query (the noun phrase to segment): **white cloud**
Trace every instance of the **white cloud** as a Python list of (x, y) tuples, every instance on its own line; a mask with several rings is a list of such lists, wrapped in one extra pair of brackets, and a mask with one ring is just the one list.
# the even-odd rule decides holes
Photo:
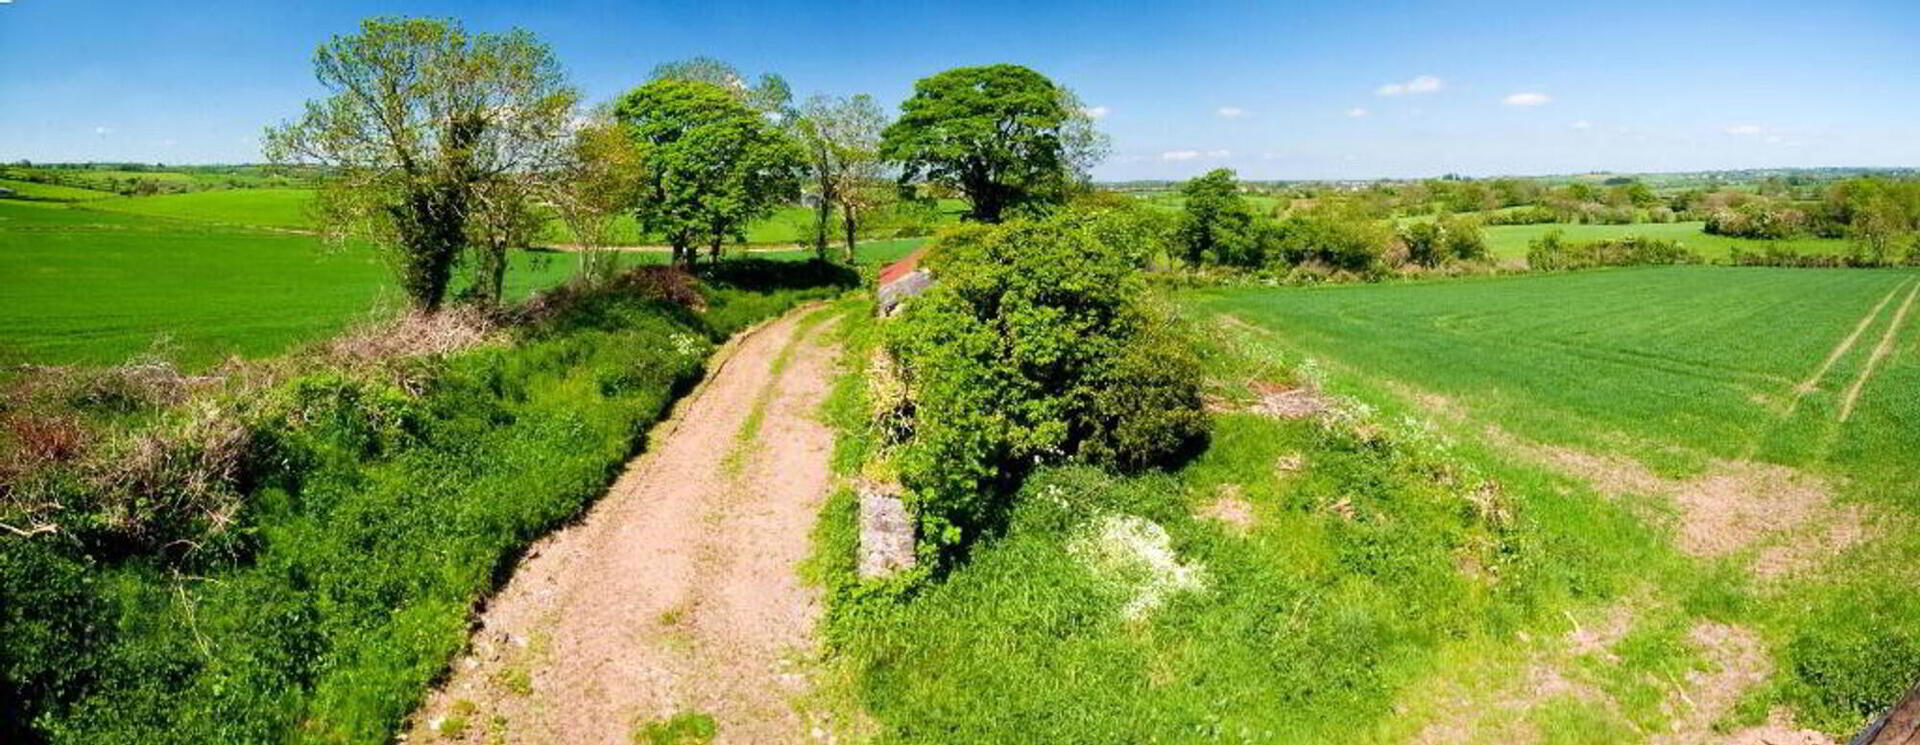
[(1086, 116), (1095, 119), (1103, 118), (1110, 113), (1110, 109), (1105, 106), (1093, 106), (1082, 109)]
[(1444, 81), (1440, 78), (1430, 75), (1421, 75), (1404, 82), (1390, 83), (1379, 86), (1376, 90), (1376, 94), (1382, 96), (1398, 96), (1403, 95), (1429, 93), (1441, 90), (1444, 86)]
[(102, 136), (110, 134), (114, 131), (113, 129), (105, 126), (96, 126), (93, 131), (96, 135)]
[(1229, 157), (1232, 151), (1223, 149), (1200, 151), (1202, 150), (1179, 150), (1167, 151), (1160, 154), (1160, 159), (1164, 161), (1173, 162), (1188, 161), (1203, 158), (1216, 159)]
[(1232, 119), (1242, 118), (1248, 114), (1243, 108), (1229, 106), (1217, 109), (1217, 115), (1223, 118)]
[(1516, 92), (1505, 97), (1501, 100), (1504, 105), (1520, 107), (1530, 107), (1543, 105), (1552, 101), (1551, 97), (1546, 94), (1538, 92)]
[(1770, 135), (1764, 138), (1765, 143), (1777, 144), (1784, 141), (1782, 137), (1777, 135)]
[(1593, 128), (1593, 123), (1587, 120), (1580, 120), (1573, 122), (1570, 126), (1571, 128), (1577, 130), (1588, 130)]
[(1362, 118), (1368, 116), (1370, 112), (1365, 107), (1356, 107), (1348, 109), (1345, 113), (1345, 115), (1350, 118)]
[(1724, 131), (1726, 134), (1740, 136), (1748, 136), (1761, 134), (1763, 130), (1760, 126), (1752, 124), (1742, 124), (1725, 127)]

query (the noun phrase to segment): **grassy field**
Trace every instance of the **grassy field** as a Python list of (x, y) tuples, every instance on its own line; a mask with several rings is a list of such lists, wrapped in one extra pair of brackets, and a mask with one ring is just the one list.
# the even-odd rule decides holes
[(87, 208), (159, 217), (184, 219), (218, 224), (295, 229), (311, 228), (312, 222), (305, 212), (313, 196), (309, 189), (226, 189), (140, 197), (123, 197), (88, 203)]
[[(1905, 673), (1920, 666), (1920, 597), (1904, 560), (1920, 547), (1911, 528), (1920, 498), (1920, 338), (1911, 309), (1920, 272), (1666, 267), (1411, 285), (1206, 293), (1196, 300), (1207, 313), (1230, 318), (1323, 374), (1328, 386), (1400, 414), (1431, 422), (1516, 484), (1532, 466), (1573, 478), (1569, 488), (1595, 488), (1672, 547), (1638, 552), (1657, 559), (1618, 567), (1615, 581), (1634, 588), (1607, 612), (1625, 618), (1625, 642), (1642, 633), (1668, 633), (1668, 646), (1703, 648), (1674, 632), (1714, 624), (1750, 641), (1749, 673), (1761, 682), (1715, 693), (1731, 702), (1716, 714), (1716, 726), (1753, 725), (1773, 706), (1787, 707), (1802, 724), (1845, 736), (1911, 684)], [(1507, 725), (1551, 730), (1579, 722), (1614, 733), (1647, 729), (1658, 721), (1634, 716), (1632, 684), (1661, 676), (1659, 659), (1620, 654), (1603, 666), (1582, 657), (1571, 665), (1612, 704), (1556, 713), (1547, 710)], [(1455, 650), (1450, 676), (1482, 681), (1465, 693), (1437, 678), (1408, 685), (1401, 706), (1438, 711), (1458, 697), (1496, 705), (1504, 695), (1491, 681), (1525, 674), (1530, 659), (1466, 645)], [(1550, 495), (1510, 489), (1518, 508), (1539, 516)], [(1581, 536), (1612, 559), (1632, 555), (1611, 536)], [(1714, 658), (1707, 644), (1701, 676), (1736, 663)]]
[[(329, 249), (312, 237), (102, 211), (0, 202), (0, 275), (9, 279), (0, 285), (0, 353), (10, 360), (43, 363), (115, 363), (160, 346), (188, 365), (202, 365), (232, 354), (251, 356), (274, 353), (300, 341), (323, 337), (369, 314), (390, 311), (400, 303), (389, 270), (366, 248)], [(516, 252), (509, 283), (516, 298), (557, 281), (572, 271), (575, 263), (566, 255)]]
[(102, 199), (115, 196), (111, 193), (59, 185), (7, 179), (0, 179), (0, 188), (10, 189), (23, 199), (70, 202)]
[[(1169, 473), (1119, 477), (1080, 468), (1046, 469), (1025, 484), (1005, 532), (977, 546), (962, 564), (901, 599), (878, 599), (850, 579), (858, 510), (849, 491), (829, 503), (820, 539), (843, 687), (832, 694), (865, 712), (888, 742), (1180, 742), (1639, 743), (1800, 741), (1754, 731), (1777, 709), (1783, 722), (1845, 738), (1912, 683), (1903, 676), (1920, 665), (1920, 601), (1906, 558), (1920, 550), (1911, 515), (1919, 508), (1920, 318), (1896, 319), (1920, 272), (1670, 267), (1411, 284), (1203, 291), (1187, 296), (1220, 412), (1207, 450)], [(845, 430), (837, 460), (850, 475), (874, 445), (864, 417), (862, 355), (855, 354), (829, 408)], [(1307, 384), (1338, 397), (1325, 420), (1286, 420), (1246, 411), (1261, 387)], [(1839, 421), (1844, 399), (1864, 378), (1852, 417)], [(1796, 386), (1826, 369), (1796, 403)], [(850, 328), (855, 350), (874, 332)]]
[[(297, 208), (299, 191), (259, 189), (198, 192), (178, 195), (104, 200), (73, 209), (56, 203), (0, 201), (0, 275), (9, 279), (0, 285), (0, 359), (41, 363), (116, 363), (156, 347), (187, 365), (205, 365), (230, 354), (253, 356), (275, 353), (301, 341), (324, 337), (361, 318), (399, 308), (401, 301), (388, 268), (367, 247), (328, 248), (316, 237), (240, 227), (240, 223), (269, 226), (284, 225)], [(570, 276), (578, 263), (573, 255), (555, 252), (515, 252), (508, 282), (511, 296), (518, 298)], [(858, 254), (862, 263), (873, 264), (894, 260), (919, 246), (923, 238), (863, 243)], [(664, 253), (628, 253), (621, 260), (632, 263), (664, 261)], [(777, 259), (808, 259), (810, 250), (754, 254)]]
[[(1529, 243), (1553, 230), (1561, 230), (1568, 241), (1585, 242), (1636, 236), (1675, 241), (1709, 259), (1726, 258), (1735, 247), (1753, 253), (1763, 250), (1772, 242), (1705, 234), (1702, 222), (1678, 222), (1619, 225), (1547, 224), (1504, 226), (1492, 226), (1484, 229), (1490, 252), (1497, 258), (1522, 258), (1526, 255)], [(1778, 242), (1782, 246), (1804, 254), (1841, 254), (1848, 249), (1849, 243), (1842, 239), (1825, 239), (1808, 237)]]

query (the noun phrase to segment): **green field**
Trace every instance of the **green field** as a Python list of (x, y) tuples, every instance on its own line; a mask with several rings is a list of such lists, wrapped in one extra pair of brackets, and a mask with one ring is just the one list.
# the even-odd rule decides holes
[(101, 199), (116, 196), (111, 193), (59, 185), (7, 179), (0, 179), (0, 188), (12, 189), (20, 199), (69, 202)]
[[(1708, 259), (1724, 259), (1735, 248), (1750, 252), (1761, 251), (1774, 242), (1714, 235), (1703, 232), (1703, 222), (1677, 222), (1673, 223), (1646, 223), (1622, 225), (1552, 224), (1493, 226), (1484, 228), (1489, 250), (1497, 258), (1524, 258), (1530, 242), (1554, 230), (1561, 230), (1568, 241), (1579, 243), (1636, 236), (1674, 241)], [(1841, 254), (1848, 250), (1849, 244), (1846, 240), (1805, 237), (1776, 242), (1781, 246), (1803, 254)]]
[[(0, 353), (10, 361), (45, 363), (116, 363), (159, 346), (188, 365), (204, 365), (230, 354), (251, 356), (275, 353), (297, 342), (323, 337), (363, 317), (396, 308), (400, 300), (389, 270), (364, 246), (331, 250), (313, 237), (101, 211), (0, 202), (0, 275), (9, 278), (0, 285)], [(522, 297), (571, 273), (575, 263), (567, 255), (516, 252), (509, 282), (512, 295)]]
[[(1626, 639), (1718, 623), (1746, 630), (1767, 657), (1765, 683), (1746, 690), (1725, 725), (1753, 724), (1775, 705), (1788, 707), (1802, 724), (1846, 735), (1911, 683), (1898, 673), (1920, 658), (1920, 623), (1908, 612), (1920, 599), (1905, 559), (1920, 548), (1912, 525), (1920, 504), (1920, 318), (1901, 312), (1920, 284), (1920, 271), (1662, 267), (1404, 285), (1206, 292), (1193, 299), (1204, 315), (1257, 336), (1291, 363), (1318, 370), (1327, 387), (1438, 428), (1506, 482), (1517, 509), (1542, 525), (1578, 523), (1580, 506), (1562, 499), (1593, 487), (1632, 509), (1638, 529), (1588, 527), (1576, 540), (1614, 570), (1607, 583), (1634, 590), (1605, 605), (1636, 619)], [(1625, 652), (1605, 665), (1583, 657), (1571, 665), (1618, 704), (1614, 711), (1541, 712), (1530, 725), (1550, 730), (1577, 722), (1602, 731), (1631, 732), (1658, 721), (1634, 715), (1632, 684), (1660, 677), (1660, 655), (1687, 652), (1684, 640), (1667, 638), (1676, 647), (1638, 659)], [(1498, 708), (1498, 678), (1526, 675), (1527, 660), (1468, 643), (1452, 650), (1447, 677), (1409, 683), (1400, 703), (1411, 710), (1440, 709), (1461, 696)], [(1574, 479), (1551, 493), (1513, 487), (1542, 470)], [(1652, 530), (1670, 549), (1634, 548), (1641, 530)]]
[[(0, 201), (0, 275), (9, 279), (0, 285), (0, 359), (41, 363), (117, 363), (159, 347), (187, 365), (205, 365), (230, 354), (254, 356), (276, 353), (295, 343), (327, 336), (358, 319), (400, 307), (391, 271), (366, 247), (329, 248), (316, 237), (240, 227), (238, 222), (273, 227), (287, 224), (301, 192), (263, 189), (196, 192), (178, 195), (106, 200), (72, 208), (53, 203)], [(511, 297), (520, 298), (571, 275), (578, 261), (564, 252), (515, 252), (508, 282)], [(912, 251), (923, 238), (865, 242), (858, 253), (862, 264), (890, 261)], [(622, 253), (623, 263), (663, 262), (664, 253)], [(807, 259), (810, 250), (753, 254), (780, 259)]]
[(310, 228), (313, 222), (305, 212), (312, 198), (311, 189), (225, 189), (140, 197), (122, 197), (89, 203), (86, 208), (160, 217), (185, 219), (220, 224), (295, 229)]

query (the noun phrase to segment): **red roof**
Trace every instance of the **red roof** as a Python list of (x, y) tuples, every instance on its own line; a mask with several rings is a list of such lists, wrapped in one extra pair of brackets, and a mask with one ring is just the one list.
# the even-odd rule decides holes
[(877, 276), (876, 285), (883, 286), (890, 284), (910, 274), (917, 269), (928, 248), (923, 245), (906, 256), (882, 269)]

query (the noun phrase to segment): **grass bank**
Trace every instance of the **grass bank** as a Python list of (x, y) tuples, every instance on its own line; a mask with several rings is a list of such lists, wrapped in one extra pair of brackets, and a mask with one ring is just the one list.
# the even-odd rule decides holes
[[(465, 640), (470, 607), (497, 583), (522, 546), (574, 516), (599, 494), (675, 399), (697, 379), (714, 344), (749, 324), (849, 286), (845, 269), (753, 261), (722, 266), (699, 289), (648, 271), (607, 289), (545, 297), (521, 324), (479, 329), (412, 327), (372, 332), (237, 371), (187, 394), (133, 370), (99, 372), (13, 390), (0, 414), (9, 461), (32, 464), (0, 475), (0, 523), (50, 528), (31, 536), (0, 535), (0, 734), (10, 741), (196, 743), (384, 743)], [(683, 306), (697, 292), (705, 311)]]

